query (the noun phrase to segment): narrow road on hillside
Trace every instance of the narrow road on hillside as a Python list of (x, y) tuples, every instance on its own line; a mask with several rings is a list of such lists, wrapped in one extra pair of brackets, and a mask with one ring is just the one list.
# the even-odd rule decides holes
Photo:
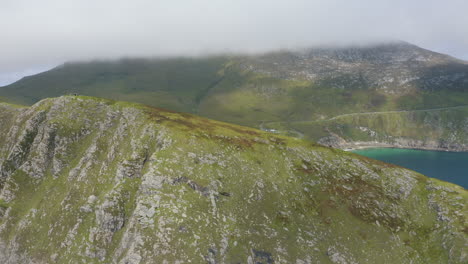
[[(463, 108), (468, 107), (468, 105), (463, 105), (459, 106), (448, 107), (438, 108), (427, 109), (407, 110), (396, 110), (392, 111), (370, 112), (363, 112), (344, 114), (335, 116), (328, 119), (318, 120), (303, 120), (287, 122), (283, 121), (262, 122), (259, 126), (261, 130), (265, 130), (264, 126), (270, 124), (281, 124), (288, 123), (292, 124), (296, 123), (315, 122), (320, 122), (336, 120), (343, 117), (352, 116), (364, 115), (383, 114), (401, 113), (418, 112), (439, 111), (453, 109)], [(298, 131), (294, 130), (295, 134), (297, 132), (301, 133)]]
[[(392, 111), (372, 112), (364, 112), (356, 113), (344, 114), (333, 117), (329, 119), (321, 120), (318, 121), (329, 121), (338, 119), (342, 117), (348, 116), (363, 115), (379, 114), (396, 113), (414, 112), (418, 112), (437, 111), (452, 109), (456, 109), (461, 108), (468, 107), (468, 105), (461, 105), (463, 106), (458, 106), (439, 108), (427, 109), (407, 110), (396, 110)], [(310, 122), (308, 121), (295, 121), (291, 123), (300, 122)]]

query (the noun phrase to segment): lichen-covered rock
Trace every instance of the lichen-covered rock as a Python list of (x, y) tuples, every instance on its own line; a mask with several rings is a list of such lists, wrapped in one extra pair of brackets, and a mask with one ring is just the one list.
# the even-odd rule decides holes
[(29, 108), (13, 108), (7, 105), (0, 106), (0, 263), (313, 263), (464, 263), (468, 261), (466, 225), (468, 195), (465, 189), (455, 185), (428, 178), (411, 171), (349, 153), (304, 141), (179, 113), (168, 112), (138, 105), (84, 97), (62, 97), (44, 100)]

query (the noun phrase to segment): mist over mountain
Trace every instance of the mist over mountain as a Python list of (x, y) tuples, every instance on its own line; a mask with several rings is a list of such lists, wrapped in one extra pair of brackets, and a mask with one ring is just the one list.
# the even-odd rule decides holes
[(464, 10), (468, 9), (466, 1), (460, 0), (439, 1), (435, 0), (417, 0), (413, 1), (393, 0), (374, 1), (370, 0), (350, 1), (338, 0), (246, 1), (228, 1), (190, 0), (181, 2), (140, 0), (130, 1), (123, 0), (81, 1), (66, 0), (62, 1), (48, 0), (39, 2), (30, 0), (6, 0), (0, 11), (2, 36), (0, 73), (16, 72), (52, 64), (60, 64), (67, 61), (99, 59), (115, 59), (121, 57), (184, 56), (230, 52), (260, 52), (325, 45), (357, 45), (372, 44), (392, 40), (405, 40), (423, 47), (466, 59), (468, 54), (468, 23)]

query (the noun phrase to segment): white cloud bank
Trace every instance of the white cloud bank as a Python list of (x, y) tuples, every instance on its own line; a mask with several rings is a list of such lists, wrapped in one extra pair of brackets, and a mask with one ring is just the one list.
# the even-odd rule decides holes
[(208, 52), (239, 51), (257, 51), (328, 44), (356, 44), (389, 40), (404, 40), (431, 49), (460, 57), (468, 56), (468, 1), (462, 0), (282, 0), (102, 0), (2, 0), (0, 8), (0, 72), (4, 75), (9, 72), (17, 71), (75, 60), (129, 56), (187, 55)]

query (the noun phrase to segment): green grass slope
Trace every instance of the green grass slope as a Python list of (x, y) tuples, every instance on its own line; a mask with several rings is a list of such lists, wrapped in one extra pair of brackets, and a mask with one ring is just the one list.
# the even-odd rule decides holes
[(295, 79), (285, 79), (274, 76), (270, 73), (262, 73), (252, 69), (245, 69), (246, 58), (239, 56), (220, 56), (215, 57), (164, 59), (129, 59), (110, 62), (72, 63), (61, 66), (44, 73), (25, 78), (11, 85), (0, 88), (0, 96), (21, 104), (32, 104), (44, 98), (76, 93), (80, 94), (142, 103), (152, 106), (169, 108), (175, 110), (195, 113), (225, 121), (233, 121), (244, 125), (257, 126), (262, 121), (283, 121), (314, 120), (346, 113), (359, 112), (422, 109), (468, 105), (468, 99), (464, 90), (446, 89), (431, 91), (413, 91), (409, 93), (393, 95), (387, 94), (368, 86), (355, 86), (336, 87), (331, 83), (310, 81), (299, 78)]
[(4, 263), (305, 263), (467, 263), (467, 191), (461, 187), (426, 177), (412, 171), (298, 139), (275, 135), (258, 130), (140, 105), (79, 96), (68, 96), (44, 100), (28, 108), (11, 108), (0, 105), (0, 206), (0, 260)]
[(155, 106), (167, 107), (182, 111), (192, 111), (205, 90), (216, 83), (219, 78), (218, 72), (226, 61), (225, 57), (208, 57), (199, 59), (191, 58), (177, 58), (156, 60), (148, 59), (124, 59), (117, 61), (100, 61), (76, 63), (68, 63), (41, 74), (25, 78), (9, 86), (1, 88), (0, 95), (20, 104), (32, 104), (45, 98), (77, 93), (81, 95), (90, 95), (113, 99), (124, 99)]
[[(352, 113), (431, 109), (468, 105), (468, 65), (455, 59), (407, 44), (395, 44), (363, 48), (331, 49), (315, 49), (308, 51), (287, 51), (248, 56), (226, 55), (190, 58), (142, 59), (124, 59), (117, 61), (101, 61), (66, 64), (44, 73), (28, 77), (6, 87), (0, 87), (0, 96), (12, 102), (22, 104), (32, 104), (44, 98), (76, 93), (80, 95), (96, 96), (110, 99), (137, 102), (152, 106), (187, 112), (222, 121), (258, 128), (264, 123), (281, 122), (286, 125), (290, 122), (312, 122), (321, 121), (344, 114)], [(307, 137), (316, 141), (323, 139), (315, 137), (318, 132), (304, 129)], [(289, 126), (286, 130), (295, 129)]]
[(464, 106), (420, 111), (404, 111), (382, 112), (347, 114), (321, 121), (305, 121), (282, 123), (278, 122), (266, 123), (263, 127), (294, 135), (303, 135), (310, 140), (318, 140), (323, 144), (343, 148), (361, 146), (387, 146), (409, 148), (417, 148), (437, 150), (468, 151), (468, 106)]

